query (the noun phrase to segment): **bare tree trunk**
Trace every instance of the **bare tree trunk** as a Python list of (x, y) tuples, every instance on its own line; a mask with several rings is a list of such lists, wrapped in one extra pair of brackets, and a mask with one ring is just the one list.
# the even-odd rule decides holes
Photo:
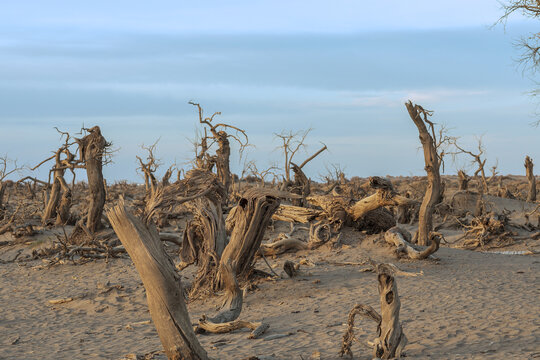
[(42, 222), (45, 223), (49, 219), (54, 218), (57, 214), (57, 210), (58, 204), (60, 200), (61, 195), (60, 190), (61, 190), (60, 177), (55, 174), (54, 180), (50, 190), (44, 211), (42, 217)]
[(464, 191), (468, 190), (468, 185), (470, 178), (470, 177), (466, 175), (466, 174), (463, 170), (459, 170), (458, 173), (458, 177), (459, 189), (460, 191)]
[(528, 156), (526, 156), (524, 165), (526, 169), (526, 174), (529, 184), (529, 189), (527, 199), (528, 202), (535, 202), (536, 200), (536, 180), (533, 171), (533, 164), (534, 166), (532, 159)]
[(305, 206), (306, 202), (306, 197), (310, 195), (310, 182), (300, 167), (293, 163), (291, 163), (292, 169), (294, 173), (294, 182), (290, 191), (303, 197), (296, 199), (292, 199), (292, 205), (295, 206), (301, 206), (299, 207)]
[(183, 295), (180, 279), (176, 274), (172, 262), (164, 250), (158, 234), (154, 226), (146, 227), (142, 222), (127, 211), (122, 203), (106, 212), (112, 226), (133, 261), (146, 289), (147, 299), (149, 310), (168, 359), (203, 360), (208, 358), (207, 354), (198, 341), (193, 330)]
[(417, 244), (425, 246), (429, 245), (430, 239), (430, 233), (433, 228), (433, 210), (441, 196), (441, 181), (439, 172), (440, 162), (434, 138), (430, 134), (426, 126), (427, 118), (427, 112), (418, 105), (413, 105), (410, 101), (405, 104), (411, 118), (418, 129), (421, 143), (424, 151), (425, 169), (427, 173), (428, 183), (427, 189), (420, 208), (419, 217), (419, 223), (417, 237)]
[(68, 223), (70, 216), (70, 212), (72, 201), (72, 192), (68, 185), (63, 177), (58, 177), (62, 190), (62, 196), (59, 204), (57, 208), (57, 214), (56, 225), (64, 225)]
[(216, 281), (219, 288), (223, 283), (223, 265), (230, 264), (234, 270), (235, 268), (239, 279), (246, 278), (251, 272), (255, 255), (259, 248), (265, 231), (273, 214), (279, 206), (280, 202), (279, 197), (273, 196), (274, 192), (270, 189), (258, 188), (253, 188), (248, 190), (240, 200), (234, 211), (234, 219), (228, 219), (228, 222), (234, 224), (229, 243), (226, 247), (223, 253)]
[(182, 261), (181, 267), (184, 267), (191, 263), (195, 263), (199, 264), (199, 268), (190, 292), (191, 295), (197, 294), (200, 289), (205, 289), (207, 284), (213, 286), (212, 282), (216, 275), (218, 266), (220, 262), (222, 254), (228, 242), (225, 229), (225, 220), (221, 208), (221, 203), (218, 198), (216, 203), (206, 197), (202, 197), (193, 201), (193, 203), (187, 205), (193, 212), (195, 216), (186, 226), (184, 234), (180, 257)]
[(225, 202), (227, 202), (231, 184), (230, 161), (230, 144), (225, 131), (218, 131), (216, 140), (218, 141), (219, 147), (216, 151), (216, 169), (218, 178), (225, 188), (226, 196), (223, 198)]
[(407, 343), (407, 338), (403, 332), (401, 324), (399, 321), (400, 301), (397, 289), (397, 285), (393, 276), (386, 270), (388, 265), (383, 264), (383, 271), (378, 274), (378, 285), (381, 307), (381, 314), (379, 315), (371, 306), (367, 305), (358, 304), (350, 311), (347, 323), (348, 327), (343, 337), (340, 357), (346, 354), (352, 356), (351, 348), (354, 338), (354, 323), (356, 315), (360, 315), (378, 323), (377, 330), (377, 337), (373, 342), (373, 356), (377, 359), (389, 359), (400, 358), (403, 349)]
[(6, 187), (5, 183), (2, 181), (0, 181), (0, 209), (2, 209), (3, 205), (3, 201)]
[(80, 157), (85, 163), (90, 194), (90, 202), (88, 206), (87, 220), (86, 227), (93, 233), (101, 228), (101, 218), (106, 198), (106, 193), (104, 185), (104, 181), (102, 172), (103, 156), (108, 143), (102, 135), (99, 127), (95, 126), (89, 130), (89, 135), (77, 140), (79, 144)]

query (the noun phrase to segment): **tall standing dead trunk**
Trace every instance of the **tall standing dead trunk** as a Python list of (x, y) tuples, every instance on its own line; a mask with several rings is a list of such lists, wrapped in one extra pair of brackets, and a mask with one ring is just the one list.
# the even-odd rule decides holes
[(257, 188), (253, 188), (248, 190), (240, 200), (234, 210), (235, 211), (231, 211), (232, 217), (227, 219), (228, 226), (232, 228), (230, 240), (223, 253), (216, 280), (218, 287), (222, 287), (225, 270), (224, 266), (230, 264), (231, 268), (236, 270), (237, 276), (241, 279), (248, 277), (252, 269), (255, 255), (259, 249), (265, 231), (272, 216), (279, 206), (280, 200), (271, 189)]
[(527, 199), (528, 202), (535, 202), (536, 200), (536, 180), (533, 171), (533, 164), (534, 166), (532, 159), (528, 156), (526, 156), (524, 165), (526, 169), (526, 175), (529, 183), (529, 187)]
[[(425, 110), (419, 105), (413, 105), (410, 100), (405, 104), (411, 118), (418, 129), (421, 143), (424, 151), (425, 169), (427, 173), (428, 185), (419, 212), (419, 225), (416, 239), (419, 245), (427, 246), (430, 242), (430, 233), (433, 227), (433, 213), (434, 207), (438, 202), (441, 197), (442, 186), (439, 172), (440, 164), (440, 158), (437, 150), (436, 139), (433, 128), (433, 123), (428, 120), (428, 116), (432, 113)], [(426, 123), (430, 125), (432, 133), (431, 136), (426, 126)]]
[(101, 218), (106, 198), (106, 193), (104, 184), (104, 180), (102, 172), (103, 158), (106, 147), (109, 145), (101, 133), (99, 126), (95, 126), (88, 130), (89, 134), (81, 139), (77, 139), (79, 146), (80, 158), (84, 163), (87, 174), (90, 196), (90, 201), (88, 207), (86, 227), (93, 233), (101, 228)]
[(123, 203), (107, 211), (107, 215), (114, 230), (134, 263), (146, 290), (148, 306), (155, 326), (168, 359), (203, 360), (208, 358), (207, 354), (198, 341), (193, 330), (186, 305), (183, 299), (183, 292), (180, 277), (176, 275), (173, 264), (164, 249), (154, 225), (146, 226), (126, 210)]
[(216, 169), (218, 178), (225, 188), (226, 196), (224, 197), (225, 203), (228, 198), (228, 194), (230, 190), (231, 183), (230, 162), (230, 145), (226, 131), (212, 131), (217, 141), (219, 146), (216, 152)]

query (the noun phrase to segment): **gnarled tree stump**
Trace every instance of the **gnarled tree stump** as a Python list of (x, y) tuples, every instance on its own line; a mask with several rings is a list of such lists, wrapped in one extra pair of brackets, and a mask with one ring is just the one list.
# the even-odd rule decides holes
[(352, 357), (351, 347), (354, 337), (354, 321), (357, 314), (373, 320), (378, 323), (377, 330), (377, 337), (373, 342), (373, 357), (381, 359), (388, 359), (399, 358), (407, 342), (407, 338), (403, 332), (401, 324), (399, 321), (400, 301), (395, 280), (389, 271), (385, 271), (383, 266), (383, 271), (378, 274), (378, 288), (380, 297), (381, 309), (380, 316), (371, 306), (358, 304), (350, 312), (348, 318), (348, 327), (343, 337), (342, 347), (340, 353), (340, 357), (346, 354)]

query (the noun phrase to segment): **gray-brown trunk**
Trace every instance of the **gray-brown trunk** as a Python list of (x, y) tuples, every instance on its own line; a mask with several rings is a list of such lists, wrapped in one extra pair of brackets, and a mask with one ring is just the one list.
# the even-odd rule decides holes
[(209, 358), (198, 341), (193, 330), (186, 305), (183, 299), (183, 292), (180, 277), (176, 275), (173, 263), (166, 253), (154, 225), (145, 226), (142, 221), (130, 214), (122, 203), (108, 211), (107, 215), (112, 226), (135, 265), (146, 290), (147, 300), (151, 316), (168, 359), (204, 360)]

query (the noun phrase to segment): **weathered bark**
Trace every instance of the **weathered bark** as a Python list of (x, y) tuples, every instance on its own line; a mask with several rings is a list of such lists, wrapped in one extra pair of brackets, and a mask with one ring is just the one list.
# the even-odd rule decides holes
[(62, 196), (57, 208), (57, 216), (56, 220), (55, 225), (63, 225), (67, 224), (70, 218), (70, 212), (72, 201), (72, 192), (68, 185), (63, 177), (59, 177), (58, 179), (60, 183), (62, 190)]
[(149, 310), (168, 359), (183, 359), (188, 360), (209, 359), (206, 353), (199, 343), (192, 328), (186, 305), (183, 299), (182, 290), (180, 279), (176, 274), (172, 262), (164, 250), (158, 234), (154, 226), (147, 227), (142, 222), (127, 211), (122, 203), (106, 212), (112, 226), (134, 263), (146, 290)]
[(273, 214), (279, 206), (280, 200), (271, 189), (257, 188), (252, 188), (245, 193), (236, 206), (234, 220), (231, 221), (234, 225), (232, 230), (230, 240), (223, 253), (222, 258), (218, 272), (217, 281), (218, 287), (223, 286), (224, 276), (224, 271), (223, 266), (230, 263), (232, 267), (236, 269), (237, 275), (240, 279), (245, 278), (249, 275), (252, 269), (254, 257), (260, 246), (265, 231)]
[(440, 160), (433, 134), (433, 138), (430, 134), (426, 126), (426, 122), (432, 127), (432, 123), (427, 120), (428, 113), (419, 105), (413, 105), (410, 100), (405, 104), (411, 118), (418, 129), (421, 143), (424, 151), (425, 169), (427, 173), (428, 185), (420, 208), (419, 217), (418, 234), (416, 238), (419, 245), (429, 245), (429, 235), (433, 228), (433, 213), (434, 207), (440, 200), (442, 191), (441, 182), (439, 171), (440, 165)]
[(193, 211), (195, 217), (186, 225), (180, 257), (183, 262), (182, 266), (193, 263), (199, 264), (199, 268), (190, 293), (194, 295), (209, 284), (213, 287), (212, 280), (216, 276), (217, 268), (220, 263), (222, 254), (228, 242), (225, 229), (225, 221), (221, 208), (221, 203), (217, 197), (213, 202), (207, 196), (194, 200), (188, 207)]
[(307, 223), (319, 216), (322, 212), (319, 210), (289, 205), (281, 204), (274, 214), (271, 219), (284, 221), (288, 222)]
[(468, 190), (468, 186), (470, 179), (470, 178), (463, 170), (459, 170), (458, 173), (458, 178), (459, 190), (465, 191)]
[(88, 207), (86, 227), (93, 233), (101, 228), (101, 218), (106, 198), (106, 194), (102, 170), (104, 152), (108, 144), (102, 135), (99, 126), (95, 126), (88, 130), (89, 134), (81, 139), (76, 139), (79, 146), (80, 159), (84, 161), (85, 168), (87, 173), (88, 183), (90, 194), (90, 201)]
[(390, 229), (385, 233), (384, 237), (386, 242), (392, 245), (396, 246), (396, 253), (399, 255), (403, 253), (411, 259), (420, 260), (428, 258), (432, 254), (438, 250), (440, 242), (440, 238), (433, 233), (431, 237), (431, 243), (429, 247), (423, 250), (418, 250), (410, 243), (411, 239), (411, 236), (409, 232), (397, 226)]
[(529, 183), (529, 187), (527, 199), (528, 202), (535, 202), (536, 200), (536, 181), (533, 170), (533, 164), (534, 166), (532, 159), (528, 156), (526, 156), (524, 165), (526, 169), (526, 175)]
[(3, 201), (6, 187), (5, 183), (2, 181), (0, 181), (0, 209), (2, 209), (3, 205)]
[(347, 210), (350, 215), (355, 221), (361, 218), (371, 211), (379, 208), (383, 206), (412, 205), (416, 203), (416, 201), (397, 194), (393, 188), (390, 181), (379, 177), (369, 177), (370, 187), (376, 189), (375, 193), (357, 202)]
[(56, 153), (54, 157), (55, 163), (53, 170), (53, 183), (50, 190), (42, 217), (42, 222), (45, 223), (50, 219), (55, 218), (57, 214), (58, 205), (61, 199), (62, 181), (65, 183), (64, 177), (65, 169), (62, 165), (61, 159), (62, 149), (59, 149)]
[[(225, 188), (226, 194), (228, 194), (230, 189), (231, 184), (230, 161), (230, 145), (226, 131), (217, 131), (213, 130), (214, 136), (217, 141), (219, 147), (216, 151), (216, 170), (218, 178)], [(224, 200), (227, 200), (228, 196), (224, 196)]]
[(377, 337), (373, 342), (373, 357), (380, 359), (387, 359), (400, 358), (403, 349), (407, 343), (407, 338), (403, 332), (402, 327), (399, 321), (400, 301), (397, 289), (397, 285), (393, 276), (388, 272), (381, 272), (378, 276), (378, 285), (381, 307), (381, 314), (379, 315), (371, 306), (358, 304), (350, 312), (348, 318), (348, 327), (343, 337), (342, 345), (340, 357), (346, 354), (352, 356), (351, 346), (354, 339), (354, 324), (355, 316), (358, 315), (371, 319), (378, 323), (377, 330)]
[(291, 163), (292, 169), (294, 173), (294, 182), (290, 190), (291, 192), (296, 194), (301, 195), (301, 198), (296, 199), (292, 199), (292, 205), (301, 207), (305, 206), (306, 201), (306, 197), (309, 196), (311, 191), (310, 186), (310, 180), (306, 176), (300, 167), (293, 163)]

